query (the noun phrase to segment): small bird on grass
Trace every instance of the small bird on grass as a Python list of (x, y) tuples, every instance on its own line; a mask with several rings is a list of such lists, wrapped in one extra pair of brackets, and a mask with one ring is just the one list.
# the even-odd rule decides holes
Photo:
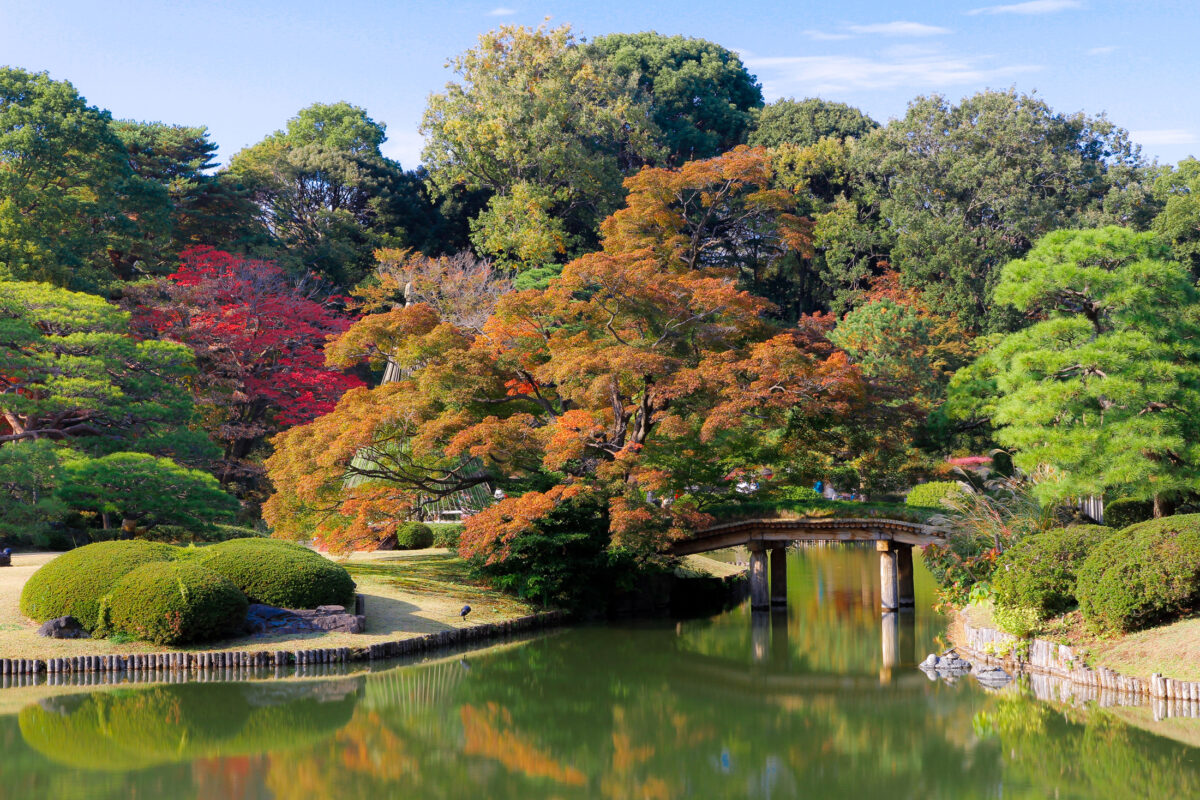
[(464, 605), (460, 612), (460, 616), (464, 621), (472, 609), (469, 605)]

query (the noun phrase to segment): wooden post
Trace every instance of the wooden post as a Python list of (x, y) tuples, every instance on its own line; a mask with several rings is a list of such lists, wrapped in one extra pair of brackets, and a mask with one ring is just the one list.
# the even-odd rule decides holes
[(903, 608), (915, 608), (915, 590), (914, 585), (912, 545), (895, 542), (891, 542), (896, 551), (898, 586), (898, 605)]
[(900, 607), (899, 594), (899, 575), (897, 553), (896, 549), (890, 540), (878, 540), (876, 545), (880, 555), (881, 583), (881, 606), (884, 611), (896, 611)]
[(750, 590), (752, 610), (767, 610), (770, 606), (770, 602), (767, 571), (766, 556), (761, 542), (750, 542)]
[(770, 605), (774, 607), (787, 607), (787, 589), (786, 546), (781, 545), (771, 548), (770, 553)]

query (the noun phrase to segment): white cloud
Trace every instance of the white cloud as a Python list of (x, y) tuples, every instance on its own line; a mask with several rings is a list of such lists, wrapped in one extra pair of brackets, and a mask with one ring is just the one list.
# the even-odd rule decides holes
[(803, 31), (804, 35), (811, 39), (818, 41), (832, 41), (843, 40), (853, 38), (851, 34), (843, 33), (830, 33), (812, 29)]
[(749, 58), (745, 63), (763, 79), (765, 91), (774, 98), (799, 92), (807, 94), (838, 91), (907, 88), (941, 88), (954, 85), (981, 84), (1040, 69), (1038, 65), (1016, 64), (989, 66), (986, 57), (959, 56), (941, 53), (903, 51), (884, 54), (880, 57), (846, 56), (802, 56)]
[(1065, 10), (1078, 9), (1083, 7), (1081, 0), (1028, 0), (1030, 1), (1012, 4), (988, 6), (971, 10), (965, 13), (970, 15), (987, 14), (1010, 14), (1033, 15), (1053, 13)]
[(1115, 52), (1118, 48), (1115, 46), (1102, 46), (1098, 47), (1094, 47), (1086, 51), (1088, 55), (1106, 55)]
[(905, 21), (893, 21), (895, 22), (860, 25), (849, 25), (848, 29), (854, 33), (863, 34), (871, 34), (887, 36), (921, 37), (926, 36), (947, 34), (952, 32), (946, 28)]
[(1184, 145), (1196, 143), (1198, 139), (1194, 132), (1183, 129), (1151, 129), (1147, 130), (1130, 131), (1130, 138), (1137, 143), (1148, 146), (1171, 145)]
[(507, 7), (498, 7), (487, 12), (487, 16), (497, 17), (502, 16), (507, 16), (515, 14), (517, 10)]

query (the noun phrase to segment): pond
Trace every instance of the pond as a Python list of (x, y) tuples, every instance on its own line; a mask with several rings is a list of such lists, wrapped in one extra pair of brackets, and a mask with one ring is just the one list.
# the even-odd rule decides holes
[(0, 694), (0, 737), (0, 800), (4, 798), (467, 798), (941, 798), (1200, 798), (1200, 750), (1123, 722), (1140, 710), (1071, 709), (1037, 701), (1017, 687), (989, 694), (968, 678), (953, 685), (929, 681), (912, 663), (940, 646), (945, 622), (927, 608), (933, 592), (927, 574), (918, 573), (916, 613), (888, 631), (878, 615), (878, 563), (873, 550), (811, 547), (789, 555), (789, 611), (757, 622), (745, 606), (710, 619), (575, 628), (419, 663), (373, 667), (373, 672), (294, 680), (134, 687), (40, 697)]

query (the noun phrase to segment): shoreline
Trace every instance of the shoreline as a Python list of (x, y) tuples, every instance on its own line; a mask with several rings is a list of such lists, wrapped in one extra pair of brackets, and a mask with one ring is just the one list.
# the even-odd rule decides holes
[[(284, 678), (294, 675), (308, 677), (336, 665), (399, 658), (556, 627), (567, 620), (566, 612), (554, 610), (535, 613), (499, 622), (489, 622), (357, 647), (346, 647), (264, 651), (227, 650), (217, 651), (181, 651), (128, 655), (94, 655), (46, 659), (0, 659), (0, 689), (23, 688), (44, 684), (90, 686), (123, 683), (179, 683), (191, 680), (217, 681), (256, 678)], [(89, 677), (114, 677), (118, 680), (90, 681), (80, 680)]]
[(1175, 717), (1200, 718), (1200, 681), (1184, 681), (1164, 677), (1154, 672), (1149, 679), (1125, 675), (1104, 667), (1093, 668), (1086, 666), (1073, 647), (1038, 638), (1024, 639), (990, 627), (972, 625), (965, 609), (957, 609), (948, 631), (948, 637), (956, 651), (961, 652), (969, 661), (991, 667), (1002, 667), (1015, 675), (1028, 675), (1037, 698), (1062, 702), (1097, 702), (1102, 706), (1152, 706), (1155, 720)]

